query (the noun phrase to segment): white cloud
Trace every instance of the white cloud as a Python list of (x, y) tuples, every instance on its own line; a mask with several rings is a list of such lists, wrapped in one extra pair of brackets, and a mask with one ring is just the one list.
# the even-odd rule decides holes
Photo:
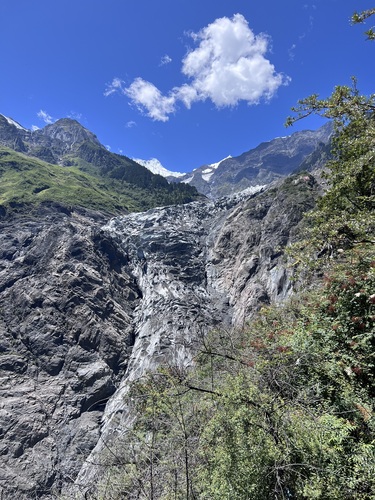
[(182, 70), (184, 74), (192, 79), (192, 87), (196, 90), (198, 98), (202, 100), (209, 99), (218, 107), (235, 105), (240, 101), (245, 101), (249, 104), (257, 104), (261, 98), (269, 99), (273, 96), (280, 85), (287, 83), (288, 79), (281, 74), (275, 72), (275, 68), (265, 56), (269, 42), (269, 38), (262, 34), (255, 36), (242, 14), (237, 14), (231, 19), (225, 17), (217, 20), (192, 36), (195, 41), (199, 42), (199, 46), (194, 50), (188, 53), (184, 59)]
[(168, 55), (167, 54), (162, 57), (160, 62), (160, 66), (163, 66), (168, 64), (172, 62), (172, 58)]
[(127, 127), (125, 128), (131, 128), (135, 126), (136, 126), (136, 122), (131, 120), (132, 121), (128, 121), (125, 126)]
[(168, 115), (175, 111), (175, 102), (176, 100), (173, 95), (167, 97), (162, 95), (155, 85), (140, 78), (136, 78), (130, 86), (122, 91), (127, 95), (140, 111), (146, 111), (146, 114), (154, 120), (159, 121), (168, 121)]
[[(142, 112), (146, 112), (146, 115), (157, 121), (168, 121), (168, 115), (174, 111), (175, 107), (175, 100), (172, 96), (168, 97), (163, 96), (156, 86), (151, 83), (146, 81), (141, 78), (136, 78), (129, 87), (125, 87), (125, 82), (116, 77), (109, 85), (108, 83), (104, 94), (106, 97), (114, 93), (118, 92), (129, 97), (132, 103)], [(131, 121), (126, 124), (129, 128), (135, 124), (135, 122)]]
[(288, 50), (289, 60), (292, 61), (294, 60), (295, 56), (295, 50), (297, 46), (295, 45), (297, 44), (292, 44), (292, 45)]
[(274, 65), (265, 57), (270, 41), (269, 37), (263, 34), (255, 35), (242, 15), (237, 13), (232, 18), (224, 17), (216, 20), (198, 32), (190, 35), (198, 46), (186, 54), (182, 61), (182, 72), (189, 82), (174, 88), (165, 96), (154, 84), (139, 77), (128, 87), (119, 78), (115, 78), (107, 87), (104, 94), (108, 96), (115, 92), (119, 92), (127, 96), (138, 109), (154, 120), (167, 121), (170, 114), (176, 111), (177, 104), (181, 101), (189, 110), (193, 102), (211, 100), (218, 108), (237, 105), (241, 100), (251, 105), (258, 104), (262, 99), (267, 100), (271, 99), (281, 85), (288, 85), (290, 78), (275, 71)]
[(173, 90), (173, 94), (177, 102), (177, 100), (178, 100), (182, 102), (189, 110), (190, 108), (192, 103), (199, 100), (200, 98), (197, 89), (192, 85), (185, 84), (180, 87), (175, 87)]
[(37, 116), (41, 119), (47, 124), (51, 124), (55, 122), (57, 120), (55, 119), (45, 111), (44, 110), (40, 110), (37, 114)]
[(106, 97), (116, 92), (122, 92), (124, 87), (123, 84), (125, 83), (117, 77), (113, 79), (113, 80), (111, 83), (107, 84), (104, 94)]
[[(302, 24), (305, 24), (305, 29), (302, 34), (298, 36), (298, 42), (300, 42), (304, 40), (314, 29), (314, 25), (315, 21), (314, 15), (310, 14), (309, 13), (308, 21)], [(306, 10), (312, 9), (314, 12), (317, 8), (318, 7), (314, 4), (308, 5), (310, 4), (304, 4), (303, 7)], [(294, 49), (296, 48), (296, 44), (293, 44), (292, 48), (292, 52), (289, 51), (289, 59), (292, 60), (294, 59)]]

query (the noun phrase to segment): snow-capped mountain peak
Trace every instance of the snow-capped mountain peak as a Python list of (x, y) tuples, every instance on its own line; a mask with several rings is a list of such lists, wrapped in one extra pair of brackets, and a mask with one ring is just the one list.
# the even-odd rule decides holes
[(227, 157), (219, 161), (220, 162), (213, 163), (209, 165), (208, 166), (214, 169), (217, 169), (222, 162), (233, 157), (231, 155), (230, 156), (229, 154)]
[(27, 129), (22, 126), (17, 122), (11, 118), (1, 114), (9, 124), (15, 126), (17, 129), (27, 131)]
[(133, 158), (134, 161), (150, 170), (152, 173), (160, 175), (164, 177), (181, 177), (185, 175), (184, 173), (170, 171), (163, 167), (159, 160), (155, 158), (151, 158), (150, 160), (146, 160), (135, 158)]

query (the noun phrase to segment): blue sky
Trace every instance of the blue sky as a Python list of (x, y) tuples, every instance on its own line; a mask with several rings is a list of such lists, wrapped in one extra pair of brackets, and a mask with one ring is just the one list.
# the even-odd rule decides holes
[(367, 94), (375, 92), (375, 44), (365, 41), (363, 33), (367, 26), (350, 26), (351, 13), (375, 6), (373, 1), (329, 0), (74, 0), (0, 0), (0, 113), (13, 118), (27, 128), (42, 127), (47, 123), (66, 116), (74, 117), (97, 135), (100, 141), (114, 152), (145, 160), (156, 158), (169, 170), (185, 172), (204, 164), (216, 162), (229, 155), (236, 156), (267, 140), (305, 128), (315, 129), (323, 123), (319, 118), (312, 117), (285, 131), (283, 123), (297, 100), (313, 93), (328, 96), (336, 84), (350, 84), (351, 75), (357, 76), (360, 91)]

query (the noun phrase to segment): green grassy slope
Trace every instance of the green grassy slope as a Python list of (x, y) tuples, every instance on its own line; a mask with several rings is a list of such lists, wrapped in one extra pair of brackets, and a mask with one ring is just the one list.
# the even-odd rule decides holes
[(129, 211), (137, 211), (144, 210), (157, 206), (190, 201), (194, 197), (194, 193), (183, 192), (168, 184), (155, 182), (152, 177), (145, 182), (136, 184), (130, 183), (128, 179), (109, 177), (93, 170), (89, 173), (84, 171), (77, 165), (66, 167), (51, 164), (25, 155), (4, 147), (0, 147), (0, 204), (6, 211), (19, 210), (45, 202), (59, 202), (67, 205), (78, 206), (98, 210), (102, 210), (114, 214)]

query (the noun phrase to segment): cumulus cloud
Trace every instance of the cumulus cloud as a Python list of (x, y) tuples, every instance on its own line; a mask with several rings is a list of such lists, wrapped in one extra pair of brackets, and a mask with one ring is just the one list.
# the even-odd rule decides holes
[(37, 116), (41, 119), (47, 124), (51, 124), (55, 122), (57, 120), (55, 119), (45, 111), (44, 110), (40, 110), (37, 114)]
[(182, 72), (192, 79), (192, 86), (196, 92), (196, 98), (202, 100), (209, 99), (218, 107), (235, 105), (242, 100), (250, 104), (257, 104), (261, 98), (270, 99), (275, 93), (279, 86), (286, 82), (286, 78), (281, 74), (275, 72), (275, 68), (265, 56), (269, 42), (268, 36), (261, 34), (256, 36), (249, 27), (245, 18), (241, 14), (237, 14), (231, 19), (225, 17), (217, 20), (196, 34), (192, 34), (193, 39), (200, 43), (198, 47), (187, 54), (183, 61)]
[(105, 92), (106, 96), (119, 92), (127, 96), (138, 109), (154, 120), (167, 121), (170, 114), (175, 113), (178, 103), (182, 103), (189, 109), (194, 102), (210, 100), (219, 108), (237, 105), (241, 100), (251, 105), (257, 104), (262, 100), (270, 100), (281, 85), (287, 85), (290, 80), (287, 76), (276, 72), (275, 67), (266, 57), (270, 40), (268, 36), (263, 34), (255, 35), (242, 14), (236, 14), (232, 18), (224, 17), (216, 20), (197, 33), (190, 34), (197, 47), (190, 50), (182, 60), (182, 72), (188, 81), (182, 85), (173, 88), (166, 96), (152, 83), (138, 77), (127, 87), (119, 78), (115, 78), (107, 87)]
[(163, 96), (159, 89), (153, 84), (139, 77), (135, 79), (131, 85), (123, 91), (131, 100), (140, 111), (146, 110), (148, 116), (157, 121), (168, 121), (168, 115), (175, 111), (176, 98), (173, 95)]

